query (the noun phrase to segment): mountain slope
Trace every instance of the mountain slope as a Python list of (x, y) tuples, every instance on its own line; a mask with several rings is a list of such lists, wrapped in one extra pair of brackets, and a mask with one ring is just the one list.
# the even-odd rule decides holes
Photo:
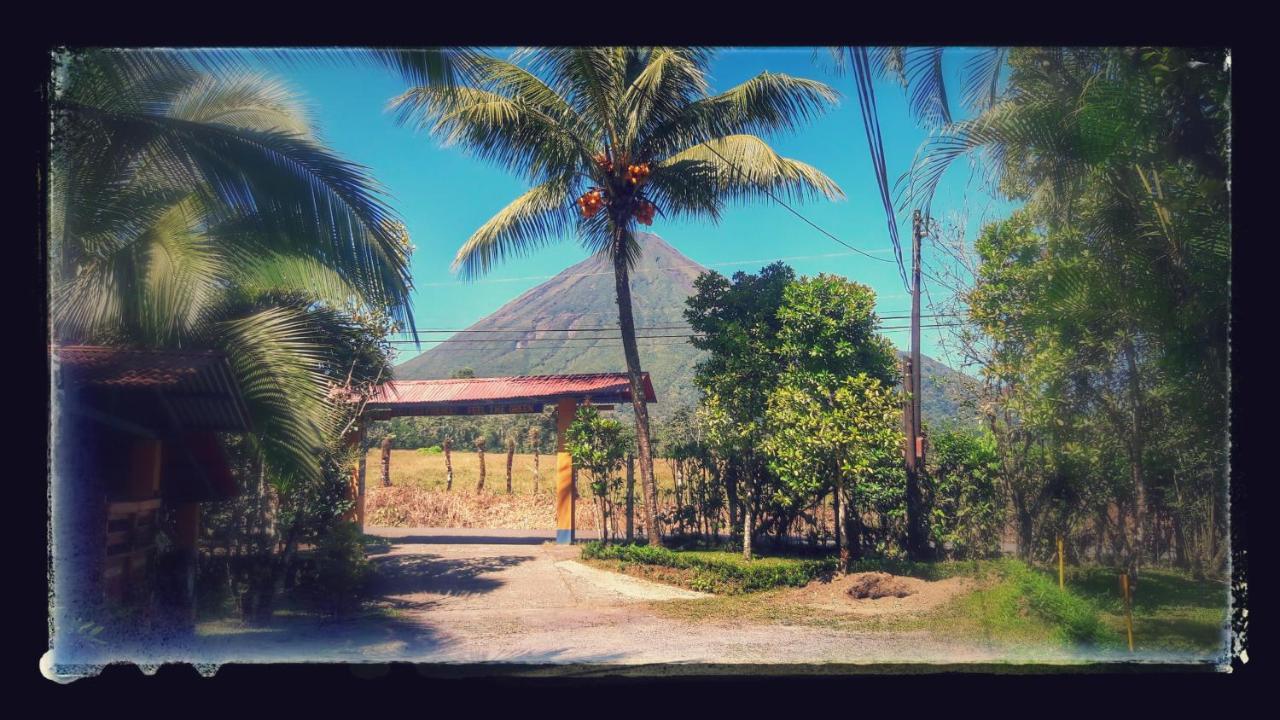
[[(491, 376), (622, 371), (626, 368), (618, 330), (612, 266), (606, 259), (592, 256), (533, 288), (460, 333), (394, 368), (396, 379), (441, 379), (462, 368), (471, 367), (479, 377)], [(636, 236), (644, 251), (630, 278), (638, 338), (641, 366), (650, 374), (659, 401), (652, 409), (657, 420), (665, 419), (676, 408), (697, 403), (698, 392), (693, 383), (694, 367), (701, 354), (682, 337), (687, 331), (683, 314), (685, 300), (693, 291), (693, 280), (707, 269), (688, 258), (654, 234), (642, 233)], [(954, 385), (955, 371), (926, 357), (923, 370), (923, 401), (926, 418), (956, 415), (957, 406), (946, 389)]]

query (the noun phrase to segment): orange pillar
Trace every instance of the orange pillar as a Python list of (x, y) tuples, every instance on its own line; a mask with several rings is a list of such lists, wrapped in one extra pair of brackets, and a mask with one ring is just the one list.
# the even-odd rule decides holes
[(570, 544), (574, 542), (575, 526), (575, 509), (576, 491), (573, 481), (573, 469), (571, 456), (566, 450), (566, 434), (576, 412), (577, 404), (573, 398), (562, 398), (557, 403), (556, 452), (556, 542)]

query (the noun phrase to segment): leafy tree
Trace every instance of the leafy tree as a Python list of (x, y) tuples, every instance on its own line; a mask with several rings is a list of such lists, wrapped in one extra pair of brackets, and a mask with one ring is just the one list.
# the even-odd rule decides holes
[(999, 542), (1004, 523), (1004, 504), (999, 481), (999, 460), (992, 435), (949, 431), (936, 434), (930, 438), (927, 474), (931, 487), (930, 529), (934, 545), (947, 556), (955, 558), (987, 557), (999, 553)]
[[(454, 264), (468, 279), (487, 272), (497, 261), (526, 254), (573, 232), (588, 250), (608, 256), (613, 264), (624, 355), (631, 385), (642, 487), (650, 522), (657, 519), (657, 490), (653, 477), (648, 412), (645, 404), (629, 286), (629, 272), (640, 250), (633, 233), (637, 222), (650, 224), (655, 215), (718, 218), (727, 202), (757, 199), (770, 195), (842, 197), (837, 185), (813, 166), (779, 156), (754, 133), (790, 130), (836, 101), (836, 93), (822, 83), (766, 72), (717, 95), (708, 95), (707, 69), (711, 54), (694, 48), (549, 48), (518, 51), (510, 60), (486, 57), (476, 59), (472, 82), (450, 88), (415, 87), (393, 101), (402, 121), (428, 129), (447, 142), (460, 144), (480, 157), (521, 175), (533, 186), (476, 231), (460, 248)], [(649, 542), (661, 543), (661, 532), (655, 527)]]
[(565, 445), (573, 460), (575, 466), (590, 473), (592, 493), (596, 500), (600, 521), (601, 541), (607, 544), (610, 512), (609, 494), (622, 482), (618, 474), (628, 445), (623, 436), (623, 425), (615, 419), (602, 417), (597, 409), (589, 405), (579, 407), (573, 421), (565, 433)]
[(905, 488), (900, 459), (902, 443), (900, 402), (892, 390), (865, 373), (840, 376), (791, 372), (770, 396), (766, 419), (768, 431), (763, 446), (771, 467), (782, 480), (779, 500), (784, 504), (797, 504), (832, 491), (839, 494), (841, 511), (838, 520), (843, 526), (845, 543), (841, 548), (841, 562), (847, 569), (860, 557), (863, 538), (862, 513), (879, 509), (875, 501)]
[[(1005, 228), (1020, 238), (1017, 245), (978, 247), (986, 255), (973, 293), (974, 320), (998, 348), (990, 372), (1008, 391), (993, 397), (1011, 436), (1021, 434), (1055, 458), (1046, 484), (1060, 487), (1038, 512), (1093, 496), (1113, 458), (1084, 450), (1088, 447), (1120, 451), (1128, 468), (1127, 488), (1115, 488), (1110, 505), (1128, 509), (1116, 529), (1126, 563), (1133, 569), (1156, 552), (1152, 516), (1172, 515), (1179, 523), (1190, 518), (1163, 505), (1186, 486), (1172, 479), (1192, 477), (1206, 500), (1220, 495), (1225, 482), (1228, 300), (1230, 246), (1227, 177), (1229, 147), (1230, 88), (1221, 52), (1168, 48), (1026, 49), (1011, 51), (1008, 91), (980, 117), (953, 125), (926, 143), (912, 176), (911, 193), (927, 200), (946, 167), (957, 157), (976, 152), (988, 157), (1006, 195), (1026, 202), (1025, 211)], [(1221, 535), (1221, 523), (1210, 517), (1209, 537)], [(1072, 482), (1064, 486), (1053, 478), (1069, 471)], [(1182, 438), (1187, 444), (1175, 446), (1164, 438)], [(1060, 513), (1054, 525), (1071, 524)]]
[[(782, 306), (785, 288), (795, 277), (791, 268), (780, 262), (763, 267), (758, 274), (736, 273), (731, 281), (714, 271), (700, 275), (694, 282), (695, 292), (687, 301), (685, 316), (695, 334), (690, 343), (708, 353), (696, 366), (695, 379), (704, 395), (698, 414), (707, 429), (707, 438), (719, 456), (727, 458), (726, 479), (731, 515), (738, 514), (740, 524), (733, 529), (742, 535), (744, 556), (749, 558), (761, 498), (774, 494), (768, 486), (774, 478), (759, 447), (765, 436), (764, 418), (770, 392), (785, 366), (778, 348), (781, 323), (777, 310)], [(736, 503), (742, 512), (734, 513)]]

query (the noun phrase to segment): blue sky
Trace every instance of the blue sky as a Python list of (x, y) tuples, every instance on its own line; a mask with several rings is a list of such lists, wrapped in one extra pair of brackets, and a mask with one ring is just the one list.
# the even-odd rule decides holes
[[(463, 328), (587, 255), (571, 239), (498, 267), (484, 280), (464, 284), (448, 270), (456, 250), (478, 226), (526, 189), (519, 179), (453, 148), (444, 148), (431, 136), (399, 126), (386, 108), (389, 100), (407, 88), (398, 76), (378, 67), (349, 63), (271, 63), (267, 70), (283, 78), (300, 97), (324, 142), (347, 158), (366, 166), (389, 193), (390, 203), (404, 219), (416, 249), (412, 262), (415, 318), (419, 328)], [(806, 48), (721, 50), (711, 67), (712, 91), (724, 90), (764, 70), (823, 80), (842, 93), (839, 106), (795, 134), (766, 137), (780, 154), (813, 164), (833, 178), (847, 194), (844, 202), (814, 201), (796, 207), (802, 214), (848, 244), (886, 259), (892, 259), (886, 222), (876, 186), (853, 82), (828, 72), (829, 61)], [(878, 262), (849, 251), (771, 201), (727, 208), (720, 222), (655, 220), (651, 230), (699, 263), (728, 274), (741, 270), (751, 272), (776, 259), (785, 259), (800, 274), (837, 273), (876, 289), (880, 315), (903, 315), (911, 303), (894, 263)], [(875, 86), (891, 184), (907, 167), (927, 134), (912, 121), (904, 94), (898, 85), (882, 81)], [(949, 171), (933, 204), (934, 216), (941, 219), (967, 209), (969, 239), (982, 222), (1007, 215), (1013, 206), (988, 196), (963, 161)], [(961, 114), (959, 71), (970, 51), (949, 50), (947, 66), (953, 113)], [(923, 353), (948, 362), (937, 329), (923, 329)], [(909, 249), (910, 221), (899, 217), (899, 232), (905, 249)], [(900, 348), (907, 349), (909, 332), (886, 333)], [(930, 288), (934, 300), (941, 304), (945, 291), (936, 285)], [(930, 257), (926, 240), (926, 265), (943, 264), (941, 256)], [(397, 360), (404, 361), (417, 351), (405, 350)], [(904, 321), (886, 321), (885, 325), (906, 325)]]

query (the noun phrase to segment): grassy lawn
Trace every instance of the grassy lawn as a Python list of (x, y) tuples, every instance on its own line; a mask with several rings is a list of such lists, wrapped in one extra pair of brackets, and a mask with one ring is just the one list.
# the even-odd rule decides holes
[[(1170, 570), (1144, 569), (1134, 595), (1133, 618), (1136, 649), (1146, 647), (1179, 651), (1210, 652), (1224, 647), (1230, 622), (1229, 613), (1230, 592), (1228, 583), (1210, 580), (1196, 580), (1185, 574)], [(1108, 568), (1087, 567), (1069, 569), (1065, 580), (1073, 591), (1086, 598), (1098, 608), (1105, 623), (1120, 635), (1124, 633), (1124, 611), (1116, 572)]]
[[(709, 550), (677, 550), (591, 545), (584, 547), (583, 560), (600, 567), (716, 594), (713, 598), (653, 604), (656, 613), (690, 621), (731, 623), (745, 621), (810, 625), (860, 631), (925, 631), (940, 637), (1017, 647), (1054, 646), (1121, 652), (1126, 648), (1123, 612), (1115, 572), (1105, 568), (1070, 568), (1065, 590), (1059, 590), (1054, 570), (1035, 568), (1014, 559), (920, 563), (888, 560), (864, 560), (856, 571), (880, 571), (934, 581), (961, 576), (973, 580), (972, 588), (930, 612), (872, 616), (841, 613), (796, 602), (789, 589), (833, 574), (835, 558), (817, 559), (800, 555), (762, 556), (748, 563), (736, 552)], [(1228, 621), (1226, 584), (1197, 580), (1171, 571), (1147, 570), (1134, 608), (1135, 650), (1212, 655), (1224, 646), (1223, 627)]]

